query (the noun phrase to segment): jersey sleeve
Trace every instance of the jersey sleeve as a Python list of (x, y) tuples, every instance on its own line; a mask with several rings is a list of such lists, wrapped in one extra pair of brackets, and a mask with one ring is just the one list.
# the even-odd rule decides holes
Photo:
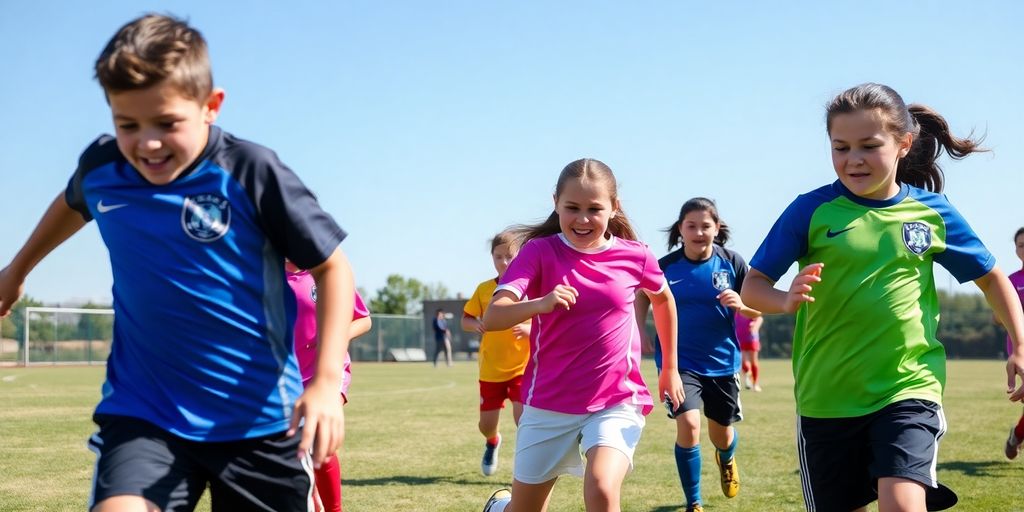
[(802, 195), (792, 202), (777, 220), (771, 229), (752, 259), (750, 266), (763, 273), (774, 281), (778, 281), (794, 262), (807, 253), (808, 247), (808, 234), (811, 215), (819, 203), (811, 201), (807, 195)]
[[(527, 291), (531, 285), (535, 283), (540, 276), (541, 260), (540, 242), (537, 238), (527, 242), (512, 261), (501, 279), (495, 292), (505, 290), (509, 291), (515, 295), (517, 300), (521, 300), (528, 295)], [(536, 292), (529, 295), (540, 296)]]
[(108, 135), (103, 135), (97, 139), (84, 150), (79, 159), (78, 166), (69, 181), (64, 193), (65, 200), (69, 207), (80, 213), (86, 222), (91, 221), (93, 217), (87, 205), (83, 190), (82, 183), (86, 175), (93, 170), (122, 156), (116, 145), (116, 139)]
[(945, 268), (961, 283), (975, 280), (987, 274), (995, 265), (995, 258), (987, 249), (963, 217), (948, 200), (945, 195), (935, 194), (928, 205), (940, 214), (945, 224), (946, 232), (944, 250), (935, 254), (934, 260)]
[(476, 318), (480, 318), (483, 314), (482, 301), (491, 299), (488, 297), (481, 297), (482, 286), (478, 285), (470, 299), (466, 303), (463, 310), (464, 314)]
[(301, 181), (292, 170), (282, 163), (273, 151), (258, 145), (234, 139), (229, 149), (223, 153), (224, 162), (218, 162), (240, 182), (253, 202), (266, 235), (280, 254), (304, 269), (311, 269), (327, 260), (347, 234), (320, 205), (316, 197)]
[(733, 288), (737, 293), (741, 293), (742, 289), (742, 285), (748, 272), (748, 265), (741, 255), (731, 250), (726, 250), (730, 264), (733, 268), (735, 276), (735, 280)]
[(354, 298), (353, 320), (364, 318), (370, 316), (370, 312), (363, 299), (359, 293), (355, 291)]
[(644, 259), (640, 282), (640, 288), (655, 293), (660, 293), (667, 284), (661, 267), (658, 260), (647, 245), (642, 245), (643, 255)]

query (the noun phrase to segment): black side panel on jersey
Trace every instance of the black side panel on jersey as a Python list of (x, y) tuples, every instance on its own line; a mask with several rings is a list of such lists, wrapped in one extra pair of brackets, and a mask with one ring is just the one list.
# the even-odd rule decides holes
[(681, 245), (678, 249), (664, 256), (658, 260), (659, 265), (660, 269), (664, 272), (667, 268), (684, 257), (683, 247)]
[(70, 179), (64, 194), (65, 200), (70, 207), (80, 213), (87, 222), (92, 220), (92, 216), (85, 201), (82, 187), (82, 183), (86, 175), (93, 170), (113, 161), (123, 158), (116, 144), (116, 139), (109, 135), (102, 135), (93, 142), (80, 156), (78, 167)]
[(746, 276), (749, 267), (743, 258), (738, 253), (715, 244), (714, 251), (718, 252), (720, 256), (732, 265), (735, 273), (736, 279), (734, 289), (737, 293), (741, 292), (743, 282)]
[(231, 174), (240, 183), (255, 206), (259, 220), (267, 237), (278, 252), (301, 268), (309, 269), (321, 264), (330, 256), (347, 234), (321, 207), (312, 192), (308, 190), (291, 169), (282, 163), (273, 151), (257, 144), (242, 140), (213, 127), (211, 131), (211, 139), (219, 134), (222, 147), (215, 154), (213, 161)]

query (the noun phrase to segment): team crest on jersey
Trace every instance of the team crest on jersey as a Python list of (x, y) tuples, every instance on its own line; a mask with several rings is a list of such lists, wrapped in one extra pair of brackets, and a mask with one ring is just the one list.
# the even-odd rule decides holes
[(230, 225), (231, 210), (229, 201), (225, 198), (215, 194), (199, 194), (185, 197), (181, 220), (183, 229), (190, 238), (202, 242), (213, 242), (226, 234)]
[(931, 229), (927, 224), (920, 222), (908, 222), (903, 224), (902, 230), (904, 243), (909, 250), (917, 255), (921, 255), (931, 247)]
[(722, 291), (731, 288), (731, 283), (729, 273), (728, 271), (723, 270), (713, 272), (712, 277), (712, 283), (715, 289)]

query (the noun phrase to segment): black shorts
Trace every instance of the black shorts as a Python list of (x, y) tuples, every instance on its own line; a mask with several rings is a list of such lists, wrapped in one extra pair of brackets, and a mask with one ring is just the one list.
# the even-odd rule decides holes
[(724, 426), (728, 426), (742, 420), (742, 412), (739, 397), (739, 382), (736, 375), (717, 377), (702, 376), (688, 370), (679, 371), (685, 394), (684, 402), (673, 413), (676, 417), (686, 411), (703, 408), (706, 417)]
[(308, 456), (301, 460), (296, 457), (301, 435), (287, 437), (282, 433), (254, 439), (224, 442), (201, 442), (185, 440), (140, 419), (122, 416), (97, 415), (93, 418), (100, 430), (89, 439), (89, 447), (97, 456), (89, 508), (110, 497), (125, 495), (140, 496), (153, 503), (164, 512), (192, 511), (208, 484), (211, 491), (212, 511), (312, 511), (312, 465)]
[(877, 479), (885, 477), (897, 477), (919, 482), (929, 490), (937, 488), (936, 467), (939, 440), (946, 430), (946, 424), (941, 405), (925, 400), (911, 399), (893, 403), (876, 412), (864, 416), (848, 418), (811, 418), (801, 416), (798, 420), (798, 452), (806, 510), (827, 511), (847, 511), (864, 506), (877, 499)]

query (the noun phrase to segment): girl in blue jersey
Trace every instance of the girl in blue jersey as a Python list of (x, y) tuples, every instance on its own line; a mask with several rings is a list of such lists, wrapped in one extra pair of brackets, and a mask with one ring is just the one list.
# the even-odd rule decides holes
[[(701, 406), (708, 420), (709, 437), (716, 450), (716, 462), (719, 466), (722, 490), (726, 497), (734, 497), (739, 491), (739, 477), (735, 454), (738, 437), (732, 423), (742, 420), (737, 374), (741, 362), (740, 348), (735, 335), (735, 312), (750, 318), (761, 316), (759, 312), (745, 306), (739, 294), (748, 266), (738, 254), (723, 247), (729, 237), (729, 228), (720, 218), (715, 202), (698, 196), (685, 202), (676, 221), (667, 230), (669, 251), (682, 242), (683, 246), (658, 260), (675, 300), (679, 320), (677, 354), (678, 370), (684, 386), (685, 401), (669, 414), (676, 419), (677, 434), (674, 452), (681, 483), (689, 511), (701, 511), (700, 479), (701, 469), (700, 444)], [(650, 302), (642, 294), (638, 294), (636, 304), (638, 323), (643, 326)], [(656, 343), (655, 359), (660, 371), (664, 355)]]
[[(1024, 398), (1024, 385), (1014, 391), (1016, 376), (1024, 376), (1024, 319), (1017, 295), (987, 249), (941, 192), (944, 177), (935, 160), (944, 151), (956, 160), (981, 150), (975, 140), (953, 137), (944, 118), (924, 105), (907, 105), (893, 89), (878, 84), (863, 84), (841, 93), (828, 104), (826, 120), (837, 181), (798, 197), (781, 216), (753, 258), (741, 298), (765, 313), (797, 313), (792, 353), (798, 417), (798, 447), (805, 504), (808, 510), (863, 510), (877, 498), (879, 511), (941, 510), (955, 504), (957, 496), (937, 483), (936, 472), (938, 443), (946, 428), (941, 402), (945, 378), (945, 351), (935, 336), (939, 315), (932, 266), (937, 261), (962, 282), (974, 280), (1015, 343), (1006, 368), (1011, 401)], [(800, 271), (786, 292), (774, 288), (774, 284), (797, 261)]]

